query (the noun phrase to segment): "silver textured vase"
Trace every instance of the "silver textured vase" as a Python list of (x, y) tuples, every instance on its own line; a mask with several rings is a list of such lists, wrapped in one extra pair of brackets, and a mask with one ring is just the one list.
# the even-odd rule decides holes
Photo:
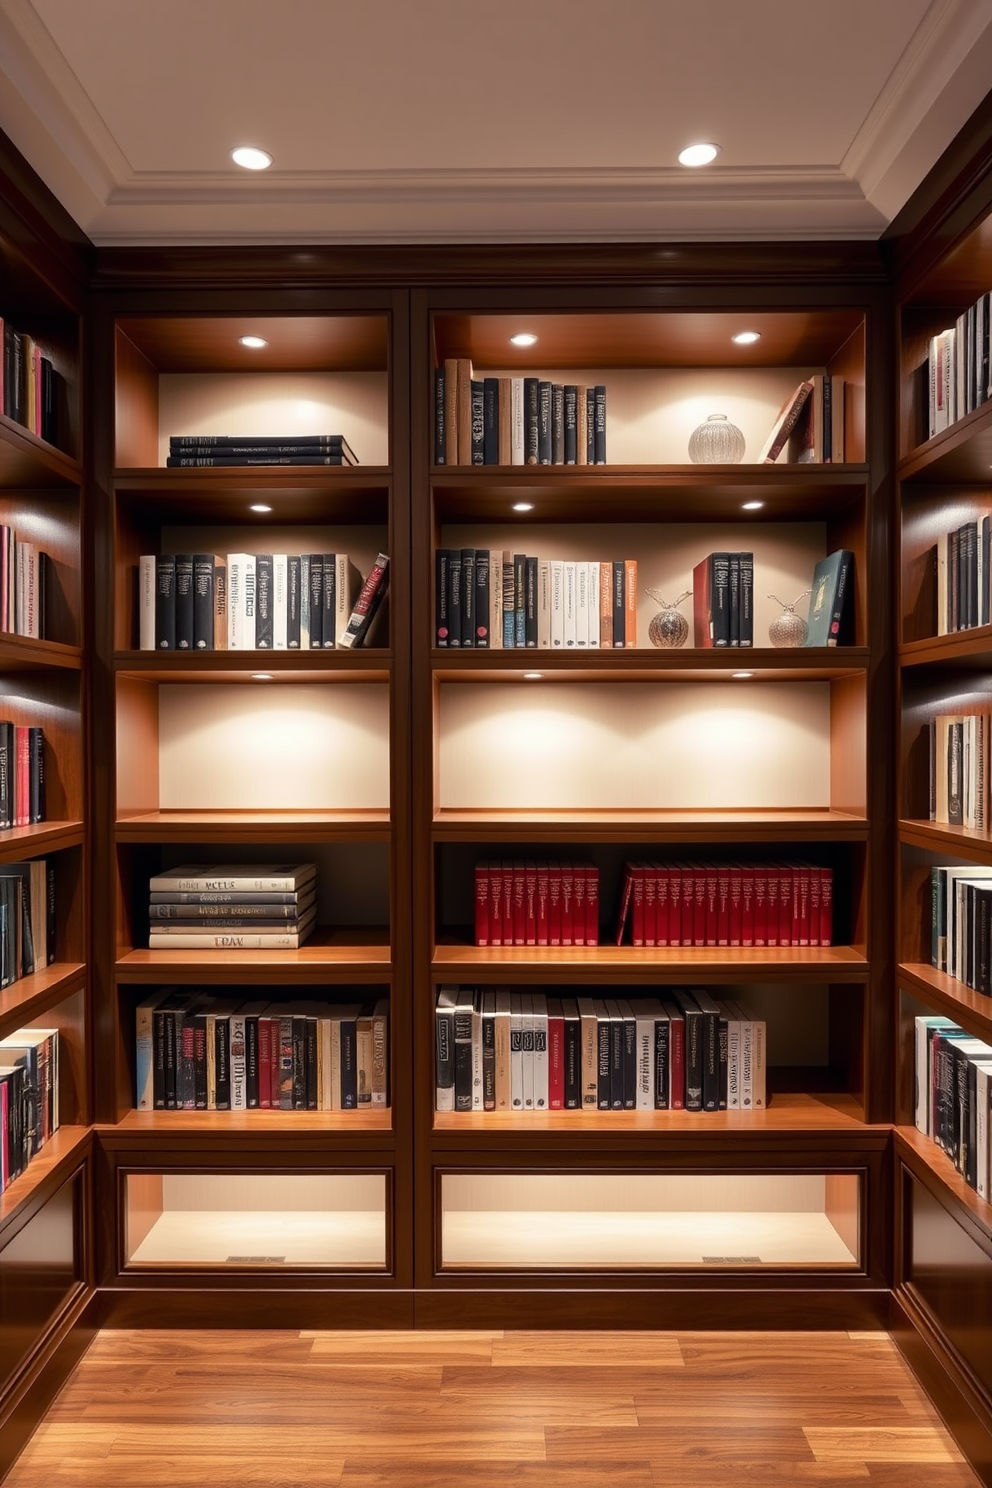
[(786, 604), (772, 594), (767, 597), (782, 606), (782, 613), (769, 624), (768, 635), (770, 643), (774, 648), (792, 648), (804, 646), (808, 635), (808, 625), (805, 619), (795, 613), (795, 606), (810, 593), (808, 589), (791, 604)]
[(688, 452), (691, 463), (724, 464), (741, 463), (745, 453), (745, 439), (739, 428), (731, 422), (725, 414), (712, 414), (694, 430), (689, 440)]
[(650, 622), (648, 630), (649, 639), (654, 646), (661, 649), (674, 649), (684, 645), (689, 635), (689, 624), (677, 607), (687, 599), (692, 591), (686, 591), (670, 604), (653, 589), (646, 590), (662, 607), (659, 613), (654, 616)]

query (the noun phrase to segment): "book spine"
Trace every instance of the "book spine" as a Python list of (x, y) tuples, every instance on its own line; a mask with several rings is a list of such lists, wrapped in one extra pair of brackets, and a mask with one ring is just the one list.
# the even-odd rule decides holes
[(434, 367), (434, 437), (433, 456), (434, 464), (439, 466), (446, 464), (445, 433), (445, 373), (443, 367)]
[(471, 395), (471, 465), (481, 465), (485, 464), (485, 400), (484, 381), (473, 379), (470, 383)]
[[(137, 603), (138, 616), (139, 649), (146, 651), (156, 650), (156, 559), (154, 555), (144, 555), (139, 558)], [(0, 625), (3, 630), (9, 627)]]
[(347, 648), (358, 646), (364, 638), (384, 594), (388, 580), (388, 570), (389, 560), (386, 554), (380, 553), (362, 586), (347, 626), (339, 641), (340, 646)]
[(541, 380), (538, 384), (538, 464), (547, 465), (552, 464), (553, 447), (552, 424), (553, 388), (551, 382)]
[(593, 390), (594, 423), (593, 428), (593, 459), (589, 462), (598, 465), (607, 464), (606, 439), (606, 385), (596, 385)]
[(483, 464), (490, 466), (499, 465), (499, 435), (500, 391), (499, 378), (485, 378), (483, 384)]
[(176, 650), (176, 563), (173, 555), (159, 555), (156, 560), (155, 619), (155, 645), (157, 650)]
[(193, 614), (192, 635), (193, 650), (212, 650), (214, 629), (214, 559), (213, 554), (193, 554), (192, 563)]
[(524, 464), (540, 464), (539, 406), (540, 402), (539, 378), (523, 378), (523, 396)]

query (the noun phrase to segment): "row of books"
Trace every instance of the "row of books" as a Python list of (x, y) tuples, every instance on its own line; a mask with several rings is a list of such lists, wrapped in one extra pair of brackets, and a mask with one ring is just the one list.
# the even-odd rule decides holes
[(967, 1183), (986, 1201), (992, 1196), (990, 1181), (990, 1100), (992, 1096), (992, 1046), (972, 1036), (945, 1016), (917, 1016), (915, 1020), (915, 1125), (922, 1134), (930, 1137), (945, 1152)]
[(56, 876), (54, 863), (41, 858), (27, 861), (0, 865), (0, 988), (5, 988), (21, 978), (39, 971), (56, 960)]
[(753, 583), (754, 573), (753, 552), (714, 552), (693, 568), (693, 645), (701, 648), (753, 646)]
[(37, 545), (20, 538), (9, 525), (0, 525), (0, 631), (38, 639), (46, 637), (46, 596), (50, 559)]
[(543, 649), (634, 648), (637, 642), (637, 561), (620, 559), (586, 562), (542, 558), (508, 551), (440, 548), (435, 552), (435, 645), (440, 648), (515, 649)]
[(990, 731), (992, 715), (987, 712), (937, 715), (929, 720), (929, 820), (985, 831), (989, 824), (990, 756)]
[(931, 870), (931, 960), (933, 967), (960, 981), (973, 990), (992, 996), (992, 867), (936, 865)]
[(199, 435), (170, 437), (170, 452), (166, 462), (167, 468), (300, 465), (307, 466), (325, 466), (358, 465), (358, 460), (342, 435), (310, 435), (230, 436)]
[(773, 463), (787, 446), (788, 463), (843, 463), (845, 459), (846, 395), (855, 391), (844, 378), (830, 374), (815, 373), (803, 381), (783, 406), (769, 433), (759, 458), (759, 463)]
[(622, 945), (629, 923), (631, 945), (653, 947), (757, 947), (830, 946), (833, 942), (833, 869), (804, 862), (768, 863), (689, 863), (626, 862), (616, 929), (616, 945)]
[(0, 407), (4, 415), (53, 445), (58, 445), (60, 429), (65, 420), (65, 386), (50, 357), (43, 352), (38, 342), (27, 333), (19, 332), (0, 317), (0, 337), (4, 349), (0, 369)]
[(139, 649), (160, 651), (261, 650), (300, 650), (352, 648), (365, 644), (388, 587), (388, 556), (380, 553), (364, 582), (346, 554), (202, 554), (142, 555), (139, 560), (138, 589)]
[(655, 1110), (709, 1111), (762, 1109), (766, 1106), (766, 1026), (744, 1005), (733, 999), (714, 1000), (704, 988), (674, 988), (655, 998), (548, 997), (540, 993), (515, 993), (446, 986), (439, 989), (435, 1011), (436, 1108), (439, 1112), (502, 1111), (513, 1112)]
[(357, 1110), (388, 1105), (388, 1000), (341, 1003), (224, 1000), (208, 994), (170, 990), (139, 1003), (136, 1012), (136, 1106), (137, 1110)]
[(971, 520), (948, 532), (941, 534), (931, 551), (935, 613), (933, 620), (935, 634), (943, 635), (992, 623), (992, 569), (990, 565), (990, 540), (992, 536), (992, 517), (986, 515), (980, 520)]
[(474, 880), (475, 899), (474, 930), (476, 946), (593, 946), (599, 944), (599, 869), (591, 864), (551, 860), (533, 861), (496, 859), (480, 861), (475, 867)]
[(38, 1154), (59, 1126), (59, 1033), (54, 1028), (24, 1028), (0, 1040), (0, 1192), (25, 1171), (32, 1158)]
[(10, 721), (0, 721), (0, 829), (44, 822), (46, 815), (45, 784), (45, 744), (44, 731), (41, 727), (16, 725)]
[(990, 368), (990, 321), (992, 317), (990, 294), (986, 292), (957, 318), (953, 325), (930, 338), (926, 365), (928, 401), (928, 437), (932, 437), (982, 405), (992, 393), (992, 372)]
[(149, 949), (297, 949), (310, 936), (316, 923), (316, 865), (312, 863), (266, 864), (184, 864), (149, 879)]
[(438, 465), (606, 465), (606, 386), (559, 385), (538, 377), (501, 376), (475, 377), (470, 359), (448, 358), (434, 373), (434, 462)]

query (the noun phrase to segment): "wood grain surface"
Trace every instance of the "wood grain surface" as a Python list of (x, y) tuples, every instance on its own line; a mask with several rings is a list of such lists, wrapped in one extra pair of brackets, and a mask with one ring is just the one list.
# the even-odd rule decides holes
[(976, 1488), (977, 1481), (886, 1333), (417, 1332), (105, 1331), (100, 1333), (11, 1472), (5, 1488), (201, 1488), (467, 1488), (709, 1488), (862, 1483), (867, 1488)]

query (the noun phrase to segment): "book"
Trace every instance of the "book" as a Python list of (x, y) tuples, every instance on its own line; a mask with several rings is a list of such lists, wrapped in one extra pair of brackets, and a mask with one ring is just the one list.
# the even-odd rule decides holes
[(758, 457), (758, 463), (774, 463), (786, 447), (791, 434), (813, 389), (813, 383), (808, 379), (802, 381), (784, 402), (771, 427)]
[(185, 864), (153, 876), (149, 881), (149, 891), (154, 892), (243, 892), (261, 893), (298, 891), (316, 878), (316, 865), (311, 863), (274, 864), (229, 864), (213, 865)]
[(848, 550), (838, 550), (819, 562), (814, 570), (811, 588), (806, 646), (833, 646), (850, 644), (853, 637), (853, 615), (854, 597), (853, 576), (854, 554)]
[(381, 605), (388, 586), (389, 568), (389, 557), (380, 552), (363, 583), (347, 624), (337, 642), (343, 648), (355, 648), (363, 644), (366, 639), (375, 616)]

